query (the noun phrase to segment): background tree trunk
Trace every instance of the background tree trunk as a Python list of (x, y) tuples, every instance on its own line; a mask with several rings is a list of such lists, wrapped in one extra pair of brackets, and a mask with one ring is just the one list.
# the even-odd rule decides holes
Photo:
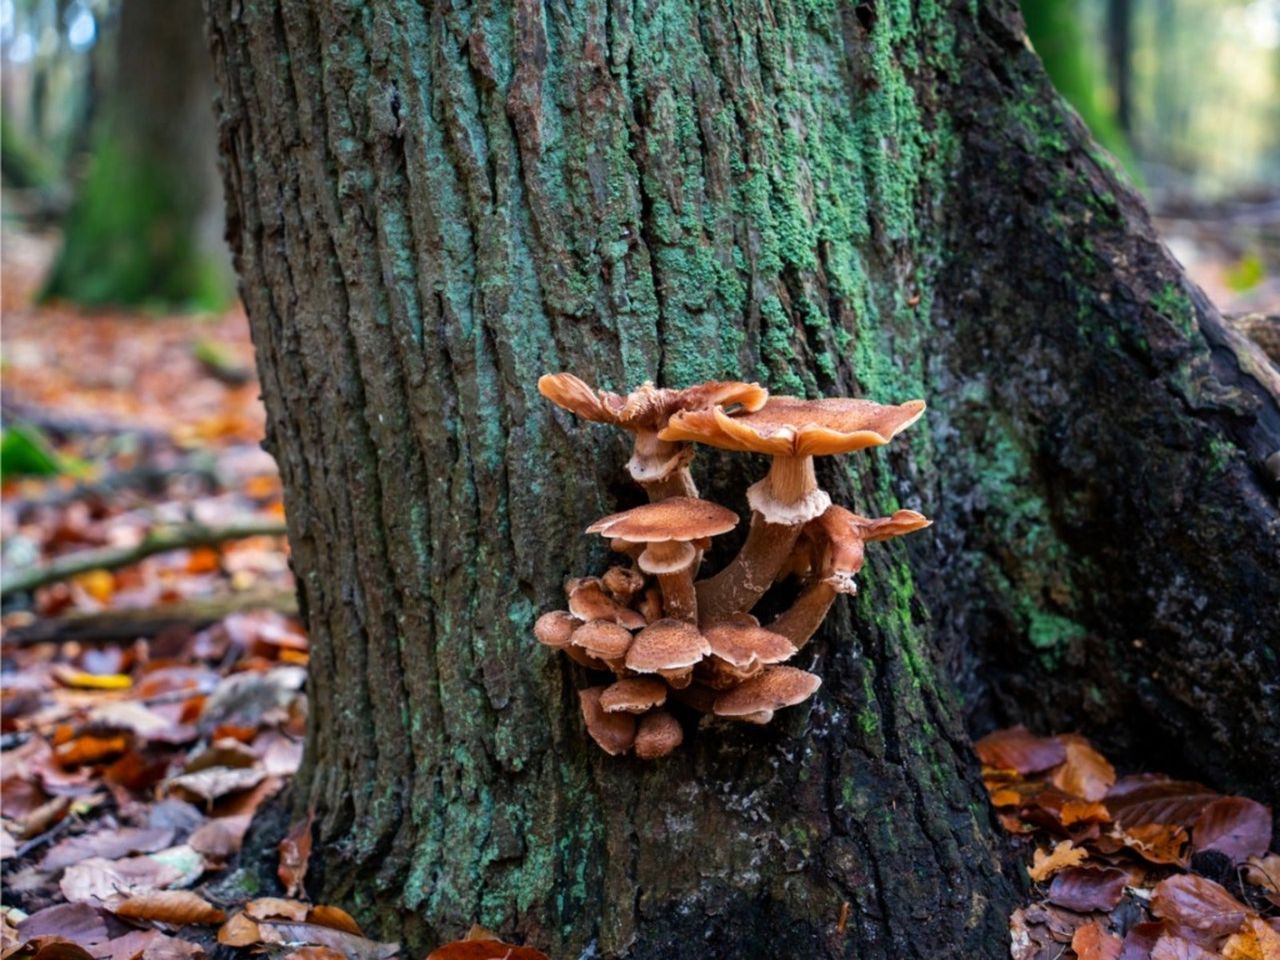
[(87, 304), (152, 304), (164, 307), (214, 308), (226, 304), (231, 291), (230, 265), (220, 238), (223, 205), (216, 168), (216, 130), (210, 106), (212, 78), (200, 28), (200, 0), (123, 0), (113, 35), (115, 58), (97, 118), (89, 167), (65, 223), (63, 244), (44, 289), (45, 297), (61, 297)]
[[(231, 234), (259, 355), (271, 448), (282, 466), (300, 598), (313, 643), (309, 747), (293, 803), (318, 809), (314, 887), (420, 946), (458, 935), (474, 921), (526, 938), (554, 956), (709, 956), (1005, 957), (1014, 881), (1004, 878), (949, 672), (981, 724), (1016, 718), (1107, 733), (1108, 748), (1176, 746), (1172, 767), (1261, 790), (1280, 732), (1274, 697), (1277, 521), (1261, 459), (1280, 444), (1276, 399), (1240, 367), (1253, 361), (1163, 251), (1137, 203), (1051, 92), (1010, 4), (624, 2), (447, 4), (209, 0)], [(624, 472), (626, 438), (553, 411), (534, 389), (539, 373), (565, 368), (608, 387), (757, 376), (778, 392), (930, 399), (930, 416), (888, 449), (820, 464), (833, 498), (869, 514), (914, 506), (940, 520), (931, 533), (871, 548), (859, 598), (842, 603), (803, 659), (825, 677), (817, 701), (762, 729), (692, 729), (682, 750), (658, 764), (606, 757), (585, 740), (573, 692), (585, 678), (530, 639), (534, 616), (562, 604), (561, 579), (604, 566), (604, 552), (580, 533), (593, 518), (639, 501)], [(764, 464), (702, 450), (694, 466), (704, 493), (736, 506)]]

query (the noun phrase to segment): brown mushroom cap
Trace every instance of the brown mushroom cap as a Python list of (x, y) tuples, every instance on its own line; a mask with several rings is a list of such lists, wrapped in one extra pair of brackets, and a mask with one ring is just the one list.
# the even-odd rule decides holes
[(601, 707), (600, 700), (605, 687), (592, 687), (579, 691), (580, 703), (583, 717), (590, 735), (605, 752), (615, 756), (625, 753), (632, 745), (636, 736), (636, 721), (634, 716), (624, 713), (608, 713)]
[(639, 591), (643, 589), (646, 581), (644, 575), (637, 570), (618, 565), (609, 568), (601, 579), (606, 591), (620, 603), (629, 604)]
[(890, 517), (868, 519), (837, 505), (833, 505), (806, 527), (807, 536), (819, 544), (818, 554), (820, 566), (819, 575), (838, 592), (852, 594), (857, 592), (855, 577), (864, 563), (864, 542), (885, 540), (921, 529), (930, 525), (932, 521), (913, 510), (898, 510)]
[(656, 429), (662, 426), (671, 415), (679, 411), (701, 409), (716, 405), (729, 406), (738, 405), (748, 411), (759, 409), (768, 397), (767, 391), (758, 384), (732, 381), (712, 381), (681, 389), (658, 388), (648, 381), (624, 396), (605, 390), (597, 391), (571, 373), (546, 374), (538, 380), (538, 390), (554, 403), (587, 420), (610, 423), (631, 429)]
[(626, 677), (611, 685), (602, 692), (599, 705), (607, 712), (642, 713), (654, 707), (660, 706), (666, 701), (668, 686), (660, 680), (649, 677)]
[(646, 504), (602, 518), (588, 527), (586, 532), (636, 543), (646, 544), (676, 542), (684, 543), (729, 532), (737, 525), (739, 518), (733, 511), (712, 502), (688, 497), (672, 497), (658, 502)]
[(680, 620), (665, 618), (652, 623), (636, 635), (626, 657), (626, 667), (638, 673), (655, 673), (661, 671), (681, 671), (690, 668), (710, 652), (710, 646), (706, 638), (690, 623)]
[(767, 668), (759, 675), (744, 682), (736, 688), (720, 695), (715, 701), (714, 712), (718, 716), (745, 718), (766, 711), (772, 711), (802, 702), (810, 697), (821, 685), (821, 678), (798, 668), (783, 666), (773, 666)]
[(756, 664), (772, 664), (784, 661), (796, 652), (795, 648), (787, 638), (757, 625), (730, 620), (712, 625), (703, 631), (709, 643), (712, 654), (739, 669), (750, 669)]
[(732, 416), (719, 407), (682, 411), (673, 415), (668, 425), (660, 434), (661, 439), (671, 441), (694, 441), (734, 451), (763, 453), (777, 456), (800, 457), (846, 453), (887, 443), (895, 435), (916, 421), (926, 408), (923, 400), (916, 400), (894, 406), (881, 405), (865, 399), (835, 398), (812, 400), (781, 396), (770, 398), (758, 411)]
[(573, 633), (582, 623), (566, 611), (557, 610), (548, 612), (540, 616), (535, 623), (533, 630), (535, 638), (541, 643), (554, 648), (562, 648), (569, 644)]
[(578, 627), (571, 636), (571, 645), (581, 648), (594, 657), (608, 661), (624, 657), (633, 640), (632, 634), (624, 627), (609, 620), (597, 619), (588, 622)]
[(641, 718), (634, 744), (636, 755), (643, 759), (655, 759), (669, 754), (679, 746), (683, 739), (683, 730), (678, 720), (668, 712), (660, 710), (647, 714)]
[(638, 629), (644, 626), (644, 618), (638, 613), (620, 604), (606, 593), (600, 580), (594, 576), (569, 580), (564, 586), (570, 611), (574, 617), (584, 622), (599, 619), (611, 620), (629, 629)]

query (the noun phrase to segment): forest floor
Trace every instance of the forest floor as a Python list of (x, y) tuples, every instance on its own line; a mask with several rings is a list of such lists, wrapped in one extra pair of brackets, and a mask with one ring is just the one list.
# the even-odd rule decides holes
[[(245, 318), (240, 311), (205, 317), (81, 311), (32, 303), (54, 239), (6, 232), (3, 243), (3, 557), (4, 565), (2, 758), (3, 958), (167, 960), (264, 951), (301, 960), (386, 960), (399, 946), (370, 940), (340, 907), (312, 903), (305, 892), (310, 822), (295, 823), (275, 841), (274, 875), (236, 861), (253, 813), (284, 789), (302, 760), (308, 639), (295, 618), (279, 477), (260, 445), (264, 425)], [(988, 736), (976, 744), (997, 816), (1027, 859), (1034, 894), (1010, 919), (1011, 955), (1019, 960), (1204, 960), (1280, 960), (1280, 856), (1272, 852), (1272, 813), (1257, 802), (1151, 774), (1122, 776), (1084, 740), (1068, 735), (1039, 737), (1017, 728)], [(466, 942), (443, 946), (431, 958), (536, 960), (536, 949), (508, 947), (478, 928)], [(1230, 296), (1231, 262), (1201, 242), (1208, 286)], [(1280, 291), (1250, 283), (1242, 308), (1275, 311)]]

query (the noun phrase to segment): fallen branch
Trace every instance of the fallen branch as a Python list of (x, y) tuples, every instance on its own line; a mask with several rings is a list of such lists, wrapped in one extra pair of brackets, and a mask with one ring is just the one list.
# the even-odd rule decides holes
[(99, 569), (111, 570), (130, 565), (155, 554), (181, 549), (216, 546), (228, 541), (264, 535), (273, 536), (285, 534), (286, 528), (282, 520), (249, 519), (220, 526), (208, 526), (200, 524), (185, 524), (153, 528), (136, 546), (80, 551), (59, 557), (47, 563), (20, 570), (0, 581), (0, 597), (6, 597), (14, 593), (27, 592), (48, 584), (68, 579), (80, 574)]
[(292, 589), (266, 589), (247, 591), (224, 596), (191, 599), (176, 603), (146, 608), (112, 610), (36, 620), (29, 625), (7, 629), (2, 643), (26, 646), (45, 642), (126, 643), (142, 637), (153, 637), (173, 627), (188, 627), (195, 631), (233, 614), (254, 610), (270, 610), (289, 616), (297, 615), (296, 592)]

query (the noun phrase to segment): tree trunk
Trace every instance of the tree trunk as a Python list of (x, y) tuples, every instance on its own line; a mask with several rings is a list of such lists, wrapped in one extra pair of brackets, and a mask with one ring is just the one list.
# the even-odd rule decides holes
[(89, 168), (64, 226), (64, 242), (44, 290), (45, 297), (60, 297), (86, 304), (142, 304), (170, 307), (215, 308), (228, 302), (231, 287), (230, 266), (221, 237), (223, 205), (214, 161), (216, 130), (211, 108), (212, 77), (199, 26), (201, 11), (199, 0), (124, 0), (115, 30), (115, 62), (98, 118)]
[[(1275, 641), (1277, 519), (1261, 460), (1280, 445), (1280, 410), (1232, 350), (1252, 361), (1154, 238), (1141, 208), (1054, 98), (1009, 2), (813, 4), (690, 0), (448, 4), (209, 0), (232, 240), (258, 352), (272, 450), (281, 465), (302, 608), (313, 640), (309, 745), (293, 803), (318, 810), (313, 893), (346, 900), (383, 931), (428, 946), (480, 922), (560, 956), (1004, 957), (1018, 870), (1002, 872), (990, 815), (967, 744), (953, 677), (982, 724), (1014, 718), (1108, 732), (1110, 746), (1169, 745), (1176, 768), (1261, 789), (1280, 738)], [(539, 373), (566, 369), (607, 387), (757, 376), (778, 392), (930, 400), (929, 418), (886, 449), (819, 464), (832, 498), (870, 515), (913, 506), (939, 519), (932, 533), (870, 547), (860, 595), (836, 611), (801, 659), (825, 679), (816, 701), (761, 729), (688, 729), (685, 746), (657, 764), (605, 756), (585, 739), (574, 693), (585, 677), (531, 640), (535, 615), (562, 604), (562, 578), (604, 568), (603, 548), (580, 535), (591, 520), (640, 499), (625, 474), (626, 438), (552, 410), (534, 388)], [(694, 469), (704, 494), (740, 509), (759, 462), (700, 450)]]

